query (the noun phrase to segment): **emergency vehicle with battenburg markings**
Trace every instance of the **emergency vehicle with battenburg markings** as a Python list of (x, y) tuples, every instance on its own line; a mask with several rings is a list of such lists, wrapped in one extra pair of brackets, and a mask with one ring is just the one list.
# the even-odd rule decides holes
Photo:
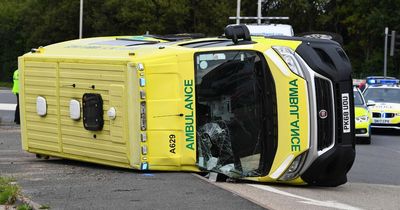
[(399, 80), (394, 78), (390, 79), (374, 79), (368, 83), (372, 84), (367, 87), (367, 88), (363, 93), (366, 101), (371, 104), (370, 109), (372, 113), (372, 128), (395, 129), (400, 130), (400, 93)]
[(169, 171), (214, 172), (236, 179), (304, 185), (336, 186), (347, 182), (346, 175), (355, 160), (354, 111), (350, 60), (337, 42), (309, 38), (250, 36), (248, 29), (241, 24), (225, 28), (225, 36), (216, 38), (186, 39), (147, 35), (143, 36), (105, 37), (72, 40), (35, 49), (19, 58), (21, 112), (22, 146), (24, 150), (44, 157), (53, 156), (139, 170)]
[(359, 88), (355, 87), (354, 87), (353, 91), (354, 95), (355, 115), (355, 133), (357, 142), (362, 143), (370, 144), (371, 142), (371, 130), (372, 116), (368, 106), (372, 106), (375, 104), (367, 104)]

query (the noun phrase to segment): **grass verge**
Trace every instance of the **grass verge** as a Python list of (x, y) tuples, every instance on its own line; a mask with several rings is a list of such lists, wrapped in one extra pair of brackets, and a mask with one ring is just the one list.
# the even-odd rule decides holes
[(20, 210), (32, 210), (32, 209), (29, 205), (25, 204), (23, 204), (19, 206), (15, 209)]
[(32, 206), (27, 202), (23, 201), (21, 193), (21, 189), (16, 183), (14, 178), (0, 176), (0, 210), (2, 206), (2, 205), (9, 206), (13, 205), (14, 206), (10, 209), (25, 210), (32, 210)]
[(0, 177), (0, 204), (5, 205), (9, 205), (14, 204), (17, 199), (18, 194), (19, 196), (20, 190), (19, 186), (15, 184), (15, 180), (13, 178), (5, 177)]
[(0, 82), (0, 87), (3, 87), (12, 88), (13, 84), (12, 82)]

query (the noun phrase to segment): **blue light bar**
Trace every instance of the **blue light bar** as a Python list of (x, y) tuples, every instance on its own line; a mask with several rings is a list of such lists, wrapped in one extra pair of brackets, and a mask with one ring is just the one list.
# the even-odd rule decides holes
[(372, 85), (373, 84), (381, 85), (386, 84), (395, 85), (399, 84), (399, 80), (397, 79), (369, 79), (368, 78), (367, 83)]

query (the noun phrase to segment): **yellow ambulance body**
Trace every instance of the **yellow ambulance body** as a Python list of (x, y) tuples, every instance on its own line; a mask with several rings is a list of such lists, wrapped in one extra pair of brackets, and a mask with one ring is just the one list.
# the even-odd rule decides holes
[[(354, 160), (354, 112), (350, 73), (351, 69), (343, 50), (334, 42), (321, 40), (251, 37), (235, 33), (233, 37), (211, 38), (175, 41), (166, 41), (161, 38), (148, 36), (103, 37), (68, 41), (34, 49), (19, 58), (22, 146), (24, 150), (33, 153), (139, 170), (182, 171), (214, 171), (234, 178), (265, 182), (335, 186), (346, 182), (346, 175)], [(327, 62), (331, 62), (340, 70), (333, 71)]]

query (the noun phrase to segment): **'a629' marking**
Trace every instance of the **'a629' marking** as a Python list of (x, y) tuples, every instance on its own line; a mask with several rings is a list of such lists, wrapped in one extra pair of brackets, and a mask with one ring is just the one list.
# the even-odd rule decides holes
[(170, 153), (171, 153), (175, 154), (176, 144), (176, 136), (174, 134), (170, 134), (172, 135), (169, 135), (169, 143)]

